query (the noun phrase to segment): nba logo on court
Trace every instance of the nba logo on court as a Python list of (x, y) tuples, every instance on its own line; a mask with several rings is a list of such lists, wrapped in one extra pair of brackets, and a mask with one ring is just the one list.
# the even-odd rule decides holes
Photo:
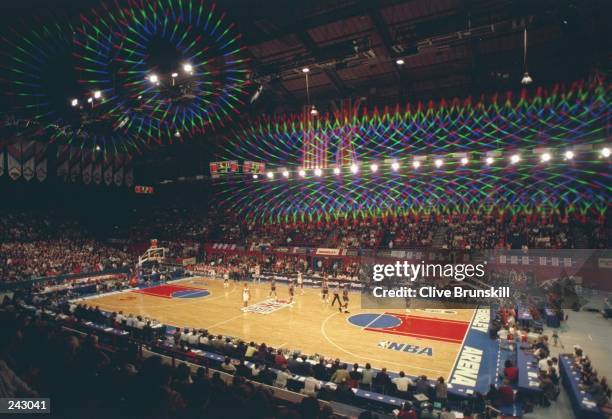
[(270, 298), (257, 303), (246, 307), (241, 310), (244, 312), (248, 312), (262, 314), (269, 314), (278, 310), (292, 305), (293, 304), (286, 301), (281, 300), (277, 300)]

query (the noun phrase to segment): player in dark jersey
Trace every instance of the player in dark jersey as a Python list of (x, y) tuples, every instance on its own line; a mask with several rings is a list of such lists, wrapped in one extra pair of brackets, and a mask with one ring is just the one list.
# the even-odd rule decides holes
[(334, 287), (332, 303), (331, 302), (332, 308), (337, 300), (339, 305), (340, 310), (342, 307), (342, 303), (340, 299), (340, 284), (341, 283), (337, 282), (335, 287)]
[(349, 292), (350, 284), (345, 284), (345, 285), (342, 291), (342, 296), (343, 304), (339, 307), (339, 311), (342, 312), (342, 308), (344, 308), (344, 313), (349, 313), (348, 309), (349, 297)]
[(269, 297), (275, 296), (273, 297), (275, 298), (277, 297), (276, 288), (276, 284), (274, 279), (272, 279), (270, 284), (270, 288)]
[(289, 303), (292, 303), (294, 299), (295, 292), (295, 288), (294, 281), (291, 281), (289, 287)]
[(321, 297), (322, 295), (322, 301), (326, 303), (329, 302), (329, 285), (326, 278), (324, 278), (322, 284), (322, 292)]

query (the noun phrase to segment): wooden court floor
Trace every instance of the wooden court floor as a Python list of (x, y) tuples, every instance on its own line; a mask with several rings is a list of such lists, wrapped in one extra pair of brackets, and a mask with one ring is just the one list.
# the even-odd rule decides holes
[[(355, 292), (350, 293), (349, 314), (342, 313), (321, 301), (320, 288), (305, 288), (303, 296), (297, 288), (295, 302), (267, 314), (242, 311), (242, 283), (231, 282), (229, 288), (224, 288), (222, 281), (198, 277), (193, 277), (173, 282), (169, 285), (188, 288), (167, 296), (155, 295), (155, 287), (138, 292), (130, 291), (100, 296), (85, 300), (86, 304), (97, 306), (106, 311), (121, 311), (154, 318), (171, 326), (208, 329), (209, 333), (238, 337), (246, 341), (263, 342), (275, 348), (299, 349), (306, 354), (317, 354), (351, 363), (356, 362), (362, 365), (369, 361), (375, 369), (385, 367), (390, 371), (404, 371), (409, 375), (426, 375), (430, 378), (449, 377), (474, 315), (474, 309), (439, 310), (413, 307), (409, 310), (360, 310), (360, 294)], [(249, 284), (251, 291), (251, 306), (269, 298), (270, 284), (264, 282)], [(277, 284), (278, 300), (289, 300), (288, 285)]]

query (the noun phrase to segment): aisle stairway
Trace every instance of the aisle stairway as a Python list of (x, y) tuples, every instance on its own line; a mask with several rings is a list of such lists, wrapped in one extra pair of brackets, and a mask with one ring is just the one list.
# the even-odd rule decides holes
[(436, 230), (433, 237), (432, 242), (432, 247), (435, 248), (441, 248), (446, 244), (446, 240), (448, 227), (444, 225), (440, 225)]

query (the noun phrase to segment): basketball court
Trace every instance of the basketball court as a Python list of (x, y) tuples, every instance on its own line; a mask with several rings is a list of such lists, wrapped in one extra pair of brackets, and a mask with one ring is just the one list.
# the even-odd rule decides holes
[(269, 298), (270, 283), (248, 283), (251, 290), (250, 306), (243, 310), (241, 282), (232, 282), (225, 289), (221, 280), (192, 277), (157, 286), (105, 295), (84, 300), (88, 305), (97, 306), (106, 311), (120, 311), (154, 318), (171, 326), (204, 329), (215, 335), (220, 334), (240, 338), (248, 342), (264, 343), (273, 347), (299, 350), (308, 355), (319, 354), (329, 358), (338, 358), (344, 362), (364, 364), (368, 362), (375, 368), (386, 368), (390, 371), (404, 371), (411, 376), (424, 375), (434, 379), (441, 375), (447, 380), (455, 366), (476, 312), (474, 309), (449, 309), (413, 308), (409, 310), (360, 310), (360, 295), (356, 291), (350, 294), (349, 313), (340, 313), (337, 308), (321, 301), (320, 288), (305, 288), (303, 296), (297, 288), (295, 301), (289, 305), (288, 285), (277, 284), (278, 299)]

